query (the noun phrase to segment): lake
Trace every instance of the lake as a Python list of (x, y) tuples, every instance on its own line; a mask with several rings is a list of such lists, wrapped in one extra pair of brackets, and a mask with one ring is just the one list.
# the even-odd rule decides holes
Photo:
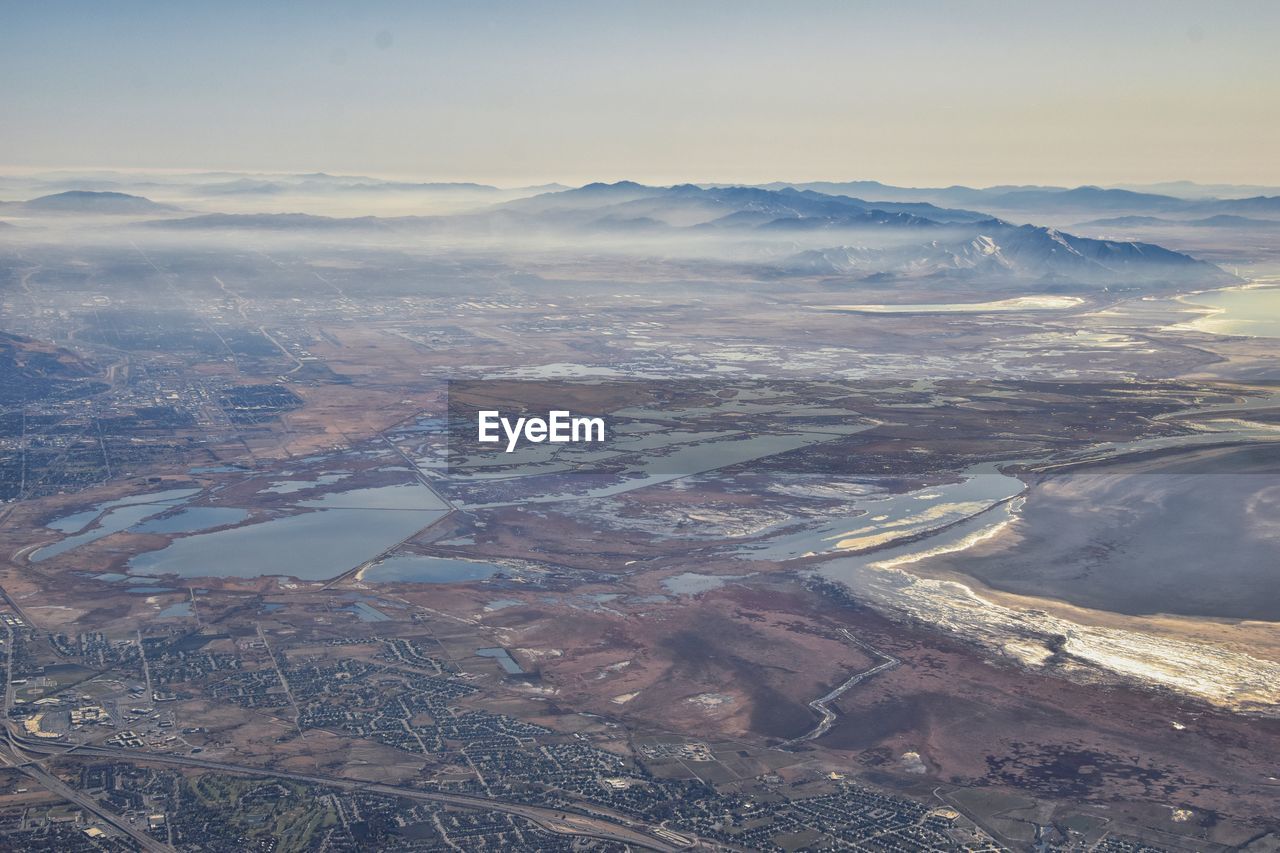
[(109, 510), (101, 516), (95, 525), (77, 534), (37, 550), (30, 555), (31, 562), (38, 562), (129, 528), (137, 523), (170, 509), (170, 505), (144, 504), (131, 504)]
[(356, 615), (360, 622), (375, 622), (390, 621), (390, 617), (363, 601), (357, 601), (343, 609)]
[(174, 574), (183, 577), (254, 577), (262, 575), (289, 575), (306, 581), (333, 578), (380, 554), (442, 516), (445, 510), (334, 509), (315, 510), (268, 519), (262, 522), (175, 539), (171, 544), (160, 550), (137, 555), (128, 563), (131, 572), (153, 575)]
[(365, 570), (361, 579), (368, 582), (408, 582), (442, 584), (486, 579), (500, 572), (510, 573), (511, 570), (494, 563), (398, 553)]
[(1191, 306), (1213, 309), (1212, 313), (1180, 325), (1180, 327), (1217, 334), (1263, 337), (1280, 337), (1280, 287), (1270, 286), (1247, 286), (1205, 292), (1183, 297), (1179, 301)]
[(942, 555), (930, 562), (930, 571), (972, 575), (987, 585), (1014, 594), (1050, 598), (1089, 608), (1138, 615), (1163, 614), (1275, 622), (1280, 619), (1280, 567), (1280, 528), (1274, 523), (1280, 512), (1280, 444), (1270, 443), (1220, 448), (1195, 448), (1177, 453), (1107, 461), (1044, 477), (1029, 491), (1016, 522), (1016, 535), (960, 554)]
[(169, 514), (150, 518), (134, 526), (132, 530), (139, 533), (170, 534), (190, 533), (240, 523), (250, 516), (249, 510), (235, 507), (192, 506), (183, 508)]

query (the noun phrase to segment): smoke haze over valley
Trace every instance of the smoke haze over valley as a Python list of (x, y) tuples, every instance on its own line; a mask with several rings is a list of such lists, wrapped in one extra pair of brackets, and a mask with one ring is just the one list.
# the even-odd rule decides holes
[(1272, 853), (1280, 849), (1280, 359), (1280, 78), (1274, 72), (1280, 5), (1254, 0), (1047, 4), (800, 2), (226, 2), (54, 0), (5, 8), (0, 49), (0, 850), (354, 853), (378, 851), (878, 851), (967, 853)]

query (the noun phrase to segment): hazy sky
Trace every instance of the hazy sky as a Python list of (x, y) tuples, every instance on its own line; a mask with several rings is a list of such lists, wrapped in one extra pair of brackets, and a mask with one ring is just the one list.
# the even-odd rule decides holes
[(133, 167), (337, 172), (504, 183), (633, 179), (652, 182), (876, 179), (903, 184), (1100, 183), (1178, 179), (1280, 184), (1280, 65), (1276, 59), (1280, 2), (894, 2), (482, 2), (350, 3), (0, 2), (0, 167)]

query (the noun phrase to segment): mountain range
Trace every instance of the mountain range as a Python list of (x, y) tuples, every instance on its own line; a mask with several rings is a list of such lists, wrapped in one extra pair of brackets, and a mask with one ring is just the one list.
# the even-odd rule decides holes
[(212, 213), (186, 217), (152, 220), (141, 223), (144, 227), (178, 231), (257, 229), (275, 231), (391, 231), (393, 220), (370, 216), (345, 218), (330, 217), (300, 213), (274, 213), (240, 214)]
[(1017, 226), (997, 220), (979, 223), (972, 233), (950, 239), (884, 249), (843, 246), (798, 252), (778, 263), (782, 269), (799, 274), (828, 276), (925, 278), (930, 277), (1034, 281), (1043, 284), (1082, 284), (1118, 289), (1156, 284), (1227, 283), (1236, 279), (1214, 265), (1150, 243), (1092, 239), (1075, 236), (1055, 229), (1028, 225)]
[(589, 224), (605, 219), (613, 223), (640, 220), (675, 226), (726, 227), (801, 227), (812, 228), (872, 225), (924, 225), (959, 222), (974, 222), (990, 218), (988, 214), (972, 210), (943, 208), (926, 202), (869, 202), (860, 198), (789, 187), (770, 189), (755, 187), (703, 187), (691, 184), (657, 187), (624, 181), (612, 184), (594, 183), (575, 189), (537, 195), (504, 204), (504, 210), (558, 217), (575, 224)]
[(177, 211), (176, 207), (155, 202), (144, 197), (113, 191), (72, 190), (39, 197), (21, 202), (0, 202), (0, 212), (24, 214), (86, 214), (141, 215)]
[(845, 182), (775, 183), (763, 185), (770, 189), (793, 188), (837, 195), (850, 195), (906, 202), (925, 202), (945, 206), (962, 206), (1001, 214), (1026, 213), (1083, 216), (1104, 214), (1175, 215), (1190, 218), (1229, 214), (1280, 218), (1280, 195), (1260, 195), (1236, 198), (1186, 197), (1127, 189), (1084, 186), (1072, 188), (1032, 186), (1000, 186), (981, 189), (959, 186), (940, 188), (903, 188), (872, 181)]
[(1180, 220), (1150, 216), (1125, 216), (1105, 218), (1079, 223), (1079, 227), (1097, 228), (1116, 227), (1169, 227), (1252, 229), (1280, 229), (1280, 219), (1262, 219), (1230, 214), (1217, 214), (1201, 219)]
[(877, 202), (786, 187), (775, 190), (747, 187), (649, 187), (631, 182), (590, 184), (578, 189), (532, 197), (505, 204), (502, 209), (582, 227), (619, 229), (629, 223), (652, 233), (655, 228), (702, 233), (748, 233), (772, 240), (802, 233), (811, 241), (826, 232), (860, 237), (859, 244), (800, 250), (773, 263), (781, 272), (814, 275), (857, 276), (959, 276), (1063, 282), (1109, 286), (1163, 282), (1223, 282), (1235, 279), (1215, 266), (1154, 244), (1080, 237), (1051, 228), (1013, 224), (972, 210), (940, 207), (925, 202)]
[[(170, 214), (140, 223), (143, 227), (188, 232), (255, 230), (294, 234), (350, 232), (402, 235), (415, 240), (434, 233), (503, 240), (506, 235), (540, 235), (570, 241), (592, 238), (639, 241), (632, 251), (662, 253), (670, 242), (690, 238), (711, 257), (755, 265), (768, 274), (856, 278), (957, 278), (1116, 287), (1214, 284), (1234, 279), (1210, 263), (1149, 243), (1085, 238), (1053, 228), (1016, 224), (967, 207), (945, 207), (926, 201), (869, 201), (853, 195), (832, 195), (811, 188), (677, 185), (664, 187), (622, 181), (540, 193), (453, 215), (343, 218), (294, 213), (176, 215), (177, 209), (145, 198), (111, 191), (69, 191), (7, 206), (25, 213)], [(1080, 188), (1062, 192), (1040, 189), (1015, 189), (999, 197), (1058, 198), (1061, 204), (1132, 206), (1148, 195), (1129, 191)], [(1167, 207), (1183, 210), (1201, 203), (1154, 195)], [(1216, 214), (1202, 223), (1209, 227), (1230, 227), (1234, 214)], [(1093, 223), (1099, 227), (1152, 223), (1114, 217)]]

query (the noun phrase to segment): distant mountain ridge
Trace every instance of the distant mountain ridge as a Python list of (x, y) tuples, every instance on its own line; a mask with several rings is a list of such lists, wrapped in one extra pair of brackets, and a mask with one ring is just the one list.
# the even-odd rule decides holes
[(363, 230), (390, 231), (388, 221), (373, 216), (350, 218), (338, 218), (299, 213), (237, 214), (214, 213), (186, 217), (147, 221), (141, 224), (147, 227), (179, 231), (247, 229), (260, 229), (276, 231), (303, 230)]
[(798, 231), (873, 226), (931, 228), (958, 222), (974, 222), (990, 218), (986, 214), (964, 210), (950, 210), (919, 203), (889, 203), (874, 206), (862, 200), (791, 189), (776, 191), (745, 187), (706, 189), (691, 185), (652, 187), (625, 181), (612, 184), (589, 184), (576, 189), (548, 192), (495, 205), (484, 211), (447, 216), (417, 216), (334, 218), (304, 214), (207, 214), (179, 219), (157, 220), (146, 225), (179, 229), (254, 227), (313, 229), (346, 226), (371, 227), (376, 223), (399, 228), (443, 227), (450, 222), (459, 227), (504, 227), (575, 228), (616, 233), (698, 229), (711, 232), (759, 229)]
[(773, 274), (850, 277), (965, 277), (977, 280), (1074, 283), (1086, 286), (1120, 287), (1194, 283), (1199, 286), (1236, 280), (1216, 266), (1151, 243), (1085, 238), (1053, 228), (1014, 224), (970, 209), (941, 207), (927, 202), (870, 202), (851, 196), (829, 195), (809, 189), (680, 185), (657, 187), (623, 181), (600, 183), (508, 201), (478, 212), (432, 216), (334, 218), (304, 214), (212, 214), (147, 221), (149, 227), (186, 231), (246, 229), (295, 233), (348, 231), (416, 234), (433, 233), (491, 237), (509, 234), (644, 240), (636, 246), (662, 247), (667, 240), (694, 238), (722, 247), (720, 257), (739, 258)]
[(329, 193), (365, 193), (370, 194), (391, 193), (406, 194), (419, 193), (486, 196), (498, 201), (510, 198), (513, 193), (522, 194), (566, 190), (566, 186), (554, 184), (506, 189), (491, 185), (471, 182), (421, 182), (391, 181), (360, 177), (342, 178), (320, 174), (297, 176), (302, 180), (283, 180), (276, 178), (262, 178), (242, 177), (226, 181), (203, 184), (198, 188), (201, 193), (225, 196), (248, 195), (322, 194)]
[(780, 269), (807, 275), (925, 277), (930, 276), (1011, 279), (1045, 282), (1068, 282), (1106, 287), (1156, 283), (1228, 283), (1237, 279), (1214, 265), (1153, 244), (1078, 237), (1055, 229), (1027, 225), (1014, 226), (995, 219), (977, 225), (976, 233), (957, 239), (932, 241), (919, 245), (883, 250), (838, 247), (800, 252), (779, 262)]
[(72, 213), (115, 214), (143, 214), (176, 211), (176, 207), (158, 203), (144, 197), (113, 191), (71, 190), (44, 196), (25, 201), (5, 203), (4, 209), (25, 213), (55, 213), (68, 214)]
[(1109, 213), (1179, 215), (1187, 217), (1206, 217), (1218, 214), (1230, 214), (1280, 217), (1280, 195), (1261, 195), (1237, 198), (1183, 197), (1123, 188), (1105, 188), (1088, 185), (1071, 188), (1038, 186), (1000, 186), (978, 189), (961, 186), (934, 188), (916, 188), (898, 187), (874, 181), (853, 181), (847, 182), (770, 183), (761, 186), (768, 189), (805, 189), (823, 193), (905, 202), (922, 202), (945, 206), (959, 206), (999, 212), (1047, 213), (1085, 216)]
[(1280, 228), (1280, 219), (1262, 219), (1230, 214), (1218, 214), (1201, 219), (1180, 220), (1149, 216), (1124, 216), (1098, 219), (1079, 223), (1077, 227), (1099, 228), (1114, 227), (1158, 227), (1162, 228), (1191, 227), (1253, 229), (1273, 229)]
[(851, 224), (883, 223), (924, 225), (953, 222), (970, 222), (990, 218), (987, 214), (971, 210), (941, 208), (930, 203), (870, 202), (857, 198), (786, 187), (778, 190), (747, 186), (703, 187), (691, 184), (657, 187), (626, 181), (611, 184), (594, 183), (575, 189), (533, 196), (504, 204), (503, 209), (523, 213), (557, 214), (567, 219), (588, 220), (605, 216), (618, 220), (645, 217), (676, 226), (709, 226), (756, 227), (797, 220), (824, 220), (834, 225), (846, 220)]

